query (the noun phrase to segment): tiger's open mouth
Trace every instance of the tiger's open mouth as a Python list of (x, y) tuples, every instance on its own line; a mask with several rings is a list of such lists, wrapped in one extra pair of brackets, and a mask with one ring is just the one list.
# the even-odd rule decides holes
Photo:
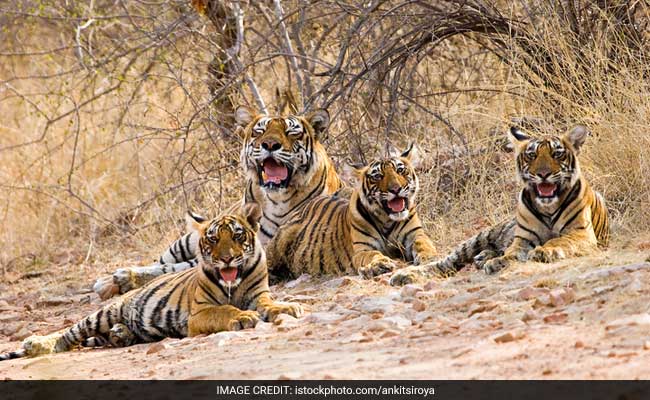
[(292, 173), (291, 168), (278, 162), (271, 157), (262, 160), (262, 164), (258, 166), (259, 180), (261, 186), (272, 189), (283, 188), (287, 188), (290, 182)]
[(395, 214), (403, 212), (407, 206), (407, 198), (397, 196), (390, 200), (383, 201), (383, 206), (385, 210), (388, 214)]
[(542, 198), (551, 198), (555, 196), (557, 192), (558, 186), (557, 184), (553, 183), (543, 182), (545, 183), (539, 183), (535, 184), (536, 191), (539, 197)]
[(240, 269), (237, 267), (224, 267), (226, 268), (221, 268), (219, 269), (219, 273), (221, 278), (224, 282), (232, 284), (236, 283), (237, 280), (240, 275)]

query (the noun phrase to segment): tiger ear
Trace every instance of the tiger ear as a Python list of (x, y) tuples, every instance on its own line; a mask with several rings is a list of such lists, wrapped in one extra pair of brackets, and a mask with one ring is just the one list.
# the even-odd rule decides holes
[(421, 164), (421, 157), (419, 147), (415, 145), (412, 141), (407, 148), (407, 149), (402, 152), (400, 156), (407, 159), (411, 164), (413, 168), (418, 169)]
[(531, 139), (531, 137), (522, 132), (518, 127), (512, 126), (509, 130), (508, 134), (508, 138), (511, 144), (513, 145), (514, 149), (518, 151), (524, 147), (527, 142)]
[(208, 219), (204, 217), (191, 211), (188, 211), (185, 218), (186, 222), (186, 229), (188, 232), (195, 231), (199, 231), (201, 227)]
[(586, 126), (580, 125), (576, 125), (571, 131), (564, 135), (564, 139), (572, 145), (576, 152), (578, 152), (586, 140), (587, 137), (590, 133)]
[(308, 114), (306, 118), (309, 123), (313, 128), (317, 138), (326, 130), (329, 125), (330, 121), (330, 117), (329, 112), (325, 109), (318, 109)]
[(251, 123), (255, 117), (260, 113), (251, 107), (244, 105), (239, 105), (235, 111), (235, 121), (239, 126), (244, 127)]
[(243, 214), (246, 220), (251, 227), (256, 231), (259, 229), (259, 223), (262, 216), (262, 212), (261, 208), (257, 202), (250, 202), (243, 205)]
[(355, 186), (359, 183), (364, 172), (365, 166), (359, 163), (355, 163), (348, 157), (343, 163), (342, 168), (342, 172), (341, 176), (343, 180), (354, 186)]

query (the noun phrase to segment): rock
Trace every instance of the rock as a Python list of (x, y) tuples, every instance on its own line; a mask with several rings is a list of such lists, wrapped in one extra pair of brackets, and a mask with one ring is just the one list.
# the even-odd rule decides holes
[(146, 354), (149, 355), (154, 354), (161, 351), (165, 349), (165, 345), (159, 342), (156, 342), (148, 347)]
[(631, 325), (650, 325), (650, 314), (646, 313), (641, 313), (643, 314), (638, 314), (616, 320), (611, 322), (606, 325), (606, 329), (610, 329), (622, 326)]
[(367, 336), (363, 334), (360, 332), (356, 332), (341, 340), (340, 343), (351, 343), (367, 341)]
[(650, 341), (645, 341), (643, 345), (643, 349), (646, 350), (650, 350)]
[(21, 341), (32, 335), (32, 333), (27, 327), (23, 327), (18, 330), (12, 335), (11, 334), (10, 339), (13, 341)]
[(320, 300), (318, 297), (306, 295), (288, 295), (284, 300), (284, 301), (291, 302), (297, 302), (307, 304), (313, 304)]
[[(578, 281), (582, 281), (590, 279), (599, 278), (603, 278), (628, 272), (638, 271), (644, 269), (650, 269), (650, 262), (643, 262), (644, 263), (629, 264), (627, 265), (611, 267), (589, 272), (582, 275), (577, 278)], [(650, 261), (650, 259), (645, 260)]]
[(414, 297), (417, 293), (422, 291), (424, 289), (418, 285), (410, 284), (406, 284), (408, 285), (403, 286), (400, 292), (402, 298), (410, 298)]
[(550, 305), (556, 307), (560, 307), (569, 304), (575, 300), (575, 292), (570, 288), (563, 288), (552, 290), (549, 294), (550, 301)]
[(3, 312), (4, 313), (0, 313), (0, 323), (3, 325), (9, 322), (20, 320), (22, 316), (18, 313), (13, 312), (9, 313)]
[(646, 287), (640, 279), (636, 278), (634, 279), (633, 279), (631, 283), (627, 285), (626, 289), (631, 291), (638, 292), (645, 291)]
[(357, 302), (354, 306), (354, 308), (362, 312), (367, 313), (374, 313), (378, 312), (382, 313), (387, 314), (393, 311), (396, 306), (396, 302), (388, 298), (384, 297), (366, 297)]
[(537, 288), (529, 286), (522, 289), (518, 292), (516, 296), (517, 300), (521, 301), (525, 301), (545, 295), (549, 293), (549, 289), (545, 288)]
[(334, 289), (348, 286), (357, 283), (354, 279), (350, 277), (345, 276), (343, 277), (335, 278), (323, 283), (323, 286)]
[(396, 316), (392, 316), (384, 318), (382, 320), (393, 324), (397, 327), (401, 329), (404, 329), (411, 326), (412, 324), (411, 320), (404, 317), (403, 316), (395, 315)]
[(337, 313), (331, 312), (313, 312), (304, 318), (305, 323), (329, 324), (333, 324), (343, 319), (343, 316)]
[(273, 322), (273, 325), (280, 325), (288, 327), (293, 327), (298, 325), (303, 321), (299, 319), (287, 314), (279, 314)]
[(380, 337), (383, 338), (387, 338), (397, 336), (398, 336), (402, 333), (399, 331), (390, 329), (383, 332)]
[(426, 304), (422, 301), (418, 299), (415, 299), (412, 304), (413, 311), (414, 310), (421, 313), (423, 311), (427, 308)]
[(279, 378), (276, 379), (281, 380), (293, 380), (300, 379), (300, 373), (296, 372), (287, 372), (289, 373), (284, 373), (277, 377)]
[(350, 327), (354, 329), (357, 328), (361, 329), (368, 325), (374, 319), (370, 316), (365, 314), (344, 321), (340, 323), (340, 326), (346, 328)]
[(56, 306), (64, 304), (68, 304), (72, 302), (70, 299), (62, 297), (52, 297), (44, 299), (38, 301), (36, 306)]
[(527, 322), (539, 319), (541, 317), (533, 310), (526, 310), (524, 314), (521, 319), (522, 321)]
[(286, 288), (293, 288), (304, 282), (308, 282), (311, 280), (311, 276), (308, 274), (302, 274), (296, 279), (288, 282), (283, 286)]
[(493, 302), (487, 301), (481, 301), (480, 303), (474, 304), (470, 307), (469, 314), (470, 317), (476, 314), (490, 311), (496, 308), (498, 304)]
[(584, 348), (584, 343), (581, 341), (579, 340), (575, 342), (574, 347), (575, 348)]
[(549, 323), (560, 324), (566, 322), (568, 319), (568, 315), (567, 313), (559, 312), (561, 313), (556, 313), (545, 316), (543, 319), (545, 323)]
[(498, 334), (492, 337), (492, 340), (497, 343), (506, 343), (521, 339), (525, 336), (523, 333), (519, 332), (508, 331), (508, 332)]
[(431, 291), (439, 287), (439, 285), (437, 281), (435, 280), (429, 280), (424, 286), (424, 290), (427, 291)]

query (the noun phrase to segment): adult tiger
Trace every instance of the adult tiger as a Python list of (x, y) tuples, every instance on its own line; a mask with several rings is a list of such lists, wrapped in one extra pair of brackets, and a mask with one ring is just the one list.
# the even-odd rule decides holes
[(420, 277), (429, 277), (433, 275), (454, 273), (468, 263), (474, 262), (487, 273), (495, 273), (514, 261), (533, 261), (549, 263), (561, 259), (589, 254), (599, 247), (607, 247), (610, 232), (608, 212), (602, 195), (594, 191), (581, 173), (577, 156), (588, 135), (588, 129), (583, 126), (577, 126), (565, 135), (535, 138), (531, 137), (514, 127), (510, 129), (509, 138), (515, 148), (517, 177), (523, 186), (519, 196), (515, 218), (480, 233), (459, 246), (443, 260), (428, 265), (402, 269), (391, 278), (391, 283), (397, 285), (411, 282)]
[(92, 345), (109, 343), (115, 346), (126, 346), (138, 343), (151, 342), (167, 337), (178, 338), (229, 330), (236, 330), (254, 327), (260, 318), (271, 322), (282, 312), (299, 318), (303, 312), (301, 306), (294, 303), (277, 303), (272, 301), (269, 294), (268, 277), (265, 254), (256, 232), (259, 226), (261, 210), (255, 203), (244, 205), (242, 214), (222, 216), (209, 221), (194, 214), (188, 214), (188, 223), (198, 235), (198, 267), (180, 273), (161, 276), (140, 289), (133, 291), (62, 332), (44, 336), (33, 336), (25, 340), (21, 350), (0, 355), (0, 360), (50, 353), (67, 351), (78, 345)]
[[(336, 192), (342, 185), (331, 160), (318, 139), (329, 125), (329, 113), (322, 108), (304, 116), (266, 116), (249, 107), (239, 106), (235, 113), (238, 130), (243, 139), (243, 147), (241, 153), (241, 165), (246, 174), (245, 190), (241, 204), (256, 202), (262, 206), (259, 237), (263, 245), (275, 235), (278, 228), (286, 222), (289, 215), (317, 196), (330, 195)], [(196, 233), (189, 233), (172, 243), (155, 264), (149, 266), (119, 269), (111, 276), (101, 278), (94, 284), (94, 290), (104, 299), (136, 288), (162, 274), (181, 271), (196, 265), (196, 252), (198, 240)], [(226, 212), (235, 212), (241, 205), (237, 204)]]
[(416, 150), (412, 145), (402, 155), (373, 161), (366, 167), (355, 169), (354, 173), (359, 181), (348, 199), (338, 196), (319, 197), (314, 199), (281, 228), (267, 246), (269, 269), (274, 275), (296, 277), (302, 273), (339, 275), (344, 274), (360, 274), (367, 278), (394, 270), (397, 266), (396, 258), (417, 264), (431, 259), (436, 256), (435, 248), (423, 229), (417, 213), (415, 198), (420, 185), (411, 160), (415, 160)]

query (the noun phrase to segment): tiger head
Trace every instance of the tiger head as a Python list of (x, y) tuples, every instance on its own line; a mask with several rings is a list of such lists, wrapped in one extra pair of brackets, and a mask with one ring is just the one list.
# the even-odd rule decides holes
[(357, 168), (355, 173), (359, 178), (359, 188), (358, 192), (359, 198), (364, 206), (374, 216), (382, 220), (389, 219), (395, 221), (400, 221), (407, 218), (415, 207), (415, 199), (419, 186), (419, 181), (415, 171), (417, 164), (417, 149), (412, 143), (405, 151), (398, 155), (375, 160), (365, 167)]
[(515, 147), (517, 175), (541, 211), (553, 211), (558, 205), (560, 200), (576, 183), (580, 177), (580, 170), (577, 156), (589, 132), (585, 126), (577, 126), (568, 133), (562, 136), (549, 136), (534, 138), (525, 134), (517, 128), (511, 127), (508, 137)]
[(258, 264), (262, 256), (262, 247), (257, 237), (257, 232), (261, 215), (261, 209), (257, 203), (247, 203), (243, 209), (241, 215), (227, 215), (209, 220), (199, 215), (189, 212), (186, 218), (189, 230), (193, 230), (199, 232), (199, 240), (198, 244), (199, 250), (198, 256), (201, 266), (206, 274), (215, 278), (223, 286), (231, 288), (240, 284), (244, 273)]
[(305, 116), (267, 116), (245, 106), (239, 106), (236, 111), (235, 115), (237, 123), (243, 128), (241, 134), (244, 140), (244, 144), (241, 154), (242, 165), (251, 179), (258, 182), (263, 189), (271, 191), (282, 191), (291, 187), (295, 188), (303, 186), (308, 183), (318, 167), (321, 158), (326, 157), (325, 152), (318, 140), (320, 135), (327, 128), (330, 119), (327, 111), (323, 109), (317, 110)]

